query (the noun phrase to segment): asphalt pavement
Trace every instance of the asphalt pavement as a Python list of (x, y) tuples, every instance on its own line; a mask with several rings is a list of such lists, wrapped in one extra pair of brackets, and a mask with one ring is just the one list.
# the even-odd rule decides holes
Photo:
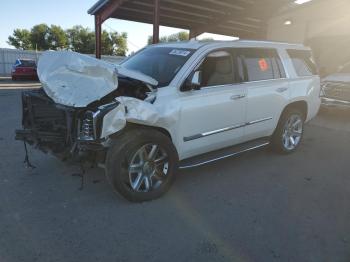
[(14, 130), (20, 127), (21, 112), (20, 89), (39, 87), (37, 83), (12, 83), (2, 80), (0, 86), (0, 262), (29, 261), (66, 261), (215, 261), (316, 261), (350, 261), (350, 111), (343, 110), (339, 111), (333, 110), (322, 112), (317, 118), (307, 125), (304, 140), (297, 153), (285, 156), (277, 155), (265, 149), (249, 153), (202, 167), (180, 172), (170, 192), (159, 200), (140, 204), (132, 204), (112, 192), (102, 169), (90, 169), (87, 174), (84, 189), (79, 191), (80, 178), (71, 175), (79, 171), (79, 167), (61, 162), (53, 157), (30, 148), (30, 156), (37, 169), (26, 169), (23, 164), (24, 154), (23, 144), (14, 140)]

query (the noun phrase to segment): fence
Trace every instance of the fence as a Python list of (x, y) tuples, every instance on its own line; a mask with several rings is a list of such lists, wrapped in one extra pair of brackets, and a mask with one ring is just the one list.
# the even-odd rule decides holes
[[(17, 59), (32, 59), (36, 61), (37, 62), (42, 52), (31, 51), (14, 49), (0, 48), (0, 76), (10, 76), (11, 74), (12, 67)], [(102, 56), (102, 60), (117, 64), (121, 62), (124, 58), (125, 57), (115, 56)], [(93, 56), (95, 55), (91, 55), (89, 56)]]

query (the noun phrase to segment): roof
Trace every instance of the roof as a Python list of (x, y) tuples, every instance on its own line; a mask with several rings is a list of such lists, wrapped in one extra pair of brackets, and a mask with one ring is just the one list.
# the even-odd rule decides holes
[(214, 41), (203, 41), (191, 40), (189, 41), (162, 43), (154, 45), (152, 46), (163, 47), (179, 48), (190, 49), (199, 49), (205, 46), (210, 46), (214, 45), (216, 46), (220, 45), (226, 46), (231, 44), (231, 46), (244, 47), (272, 47), (277, 48), (281, 47), (285, 48), (302, 49), (309, 49), (302, 44), (295, 44), (279, 42), (270, 41), (250, 40), (244, 40), (222, 41), (218, 40)]
[(106, 5), (109, 0), (100, 0), (94, 4), (88, 11), (88, 14), (92, 14), (94, 15), (96, 13)]
[[(235, 36), (239, 36), (240, 38), (261, 39), (266, 36), (267, 21), (274, 15), (287, 6), (294, 2), (294, 0), (190, 0), (160, 0), (160, 25), (185, 29), (192, 30), (200, 33), (205, 32)], [(89, 9), (88, 13), (94, 15), (98, 14), (106, 9), (112, 10), (108, 17), (132, 21), (152, 24), (153, 20), (154, 0), (99, 0), (94, 6)], [(118, 8), (111, 9), (112, 4)]]

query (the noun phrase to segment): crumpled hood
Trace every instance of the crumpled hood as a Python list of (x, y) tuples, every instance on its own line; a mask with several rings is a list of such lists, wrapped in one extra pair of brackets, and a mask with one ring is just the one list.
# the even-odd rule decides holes
[(53, 99), (55, 103), (75, 107), (85, 107), (91, 103), (102, 98), (118, 88), (118, 75), (121, 75), (138, 80), (153, 86), (157, 86), (158, 82), (152, 78), (141, 73), (124, 68), (108, 62), (99, 60), (89, 56), (69, 51), (47, 51), (40, 57), (38, 65), (38, 75), (45, 91), (49, 97)]
[(336, 74), (332, 74), (326, 77), (321, 81), (325, 82), (349, 82), (350, 84), (350, 74), (340, 73), (334, 73)]

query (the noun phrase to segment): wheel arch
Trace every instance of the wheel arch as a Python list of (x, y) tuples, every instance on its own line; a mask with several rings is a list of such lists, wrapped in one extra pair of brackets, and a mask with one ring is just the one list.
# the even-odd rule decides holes
[(155, 126), (151, 126), (140, 124), (133, 123), (129, 122), (127, 122), (127, 124), (125, 128), (128, 130), (129, 129), (142, 128), (147, 129), (151, 129), (156, 130), (164, 134), (165, 135), (173, 142), (172, 136), (171, 135), (169, 131), (164, 128), (159, 127)]
[(300, 110), (303, 114), (304, 122), (307, 118), (308, 114), (308, 106), (307, 101), (303, 100), (298, 100), (300, 101), (295, 101), (289, 104), (285, 107), (281, 113), (280, 118), (282, 117), (284, 113), (291, 109), (296, 109)]
[(125, 127), (121, 130), (109, 136), (112, 138), (115, 138), (122, 134), (123, 133), (127, 132), (132, 129), (137, 129), (141, 128), (146, 129), (151, 129), (156, 130), (164, 134), (165, 135), (173, 142), (173, 139), (170, 133), (167, 129), (155, 126), (151, 126), (140, 124), (129, 122), (127, 122)]

